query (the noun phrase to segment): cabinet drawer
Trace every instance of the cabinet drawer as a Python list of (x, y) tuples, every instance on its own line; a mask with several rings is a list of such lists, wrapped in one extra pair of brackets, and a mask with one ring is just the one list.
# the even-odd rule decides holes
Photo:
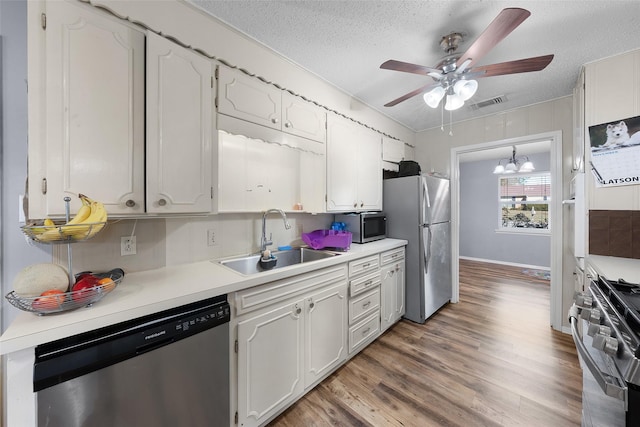
[(402, 248), (399, 248), (385, 252), (384, 251), (381, 255), (381, 265), (383, 265), (403, 259), (405, 255), (404, 254), (405, 250), (403, 246)]
[(381, 283), (381, 278), (380, 273), (381, 272), (377, 271), (367, 275), (350, 281), (350, 296), (354, 296), (359, 294), (365, 291), (373, 288)]
[(269, 305), (288, 298), (300, 295), (314, 289), (318, 289), (324, 286), (341, 281), (346, 281), (346, 265), (342, 264), (337, 266), (326, 268), (257, 286), (236, 292), (234, 301), (236, 310), (236, 315), (240, 315)]
[(378, 254), (353, 261), (349, 262), (349, 275), (350, 277), (366, 273), (378, 269), (380, 265), (379, 258)]
[(379, 334), (380, 328), (380, 318), (377, 312), (349, 329), (349, 353), (351, 353), (357, 348), (372, 340)]
[(349, 304), (349, 324), (353, 324), (366, 317), (373, 312), (378, 312), (380, 307), (380, 288), (377, 287), (371, 291), (350, 299)]

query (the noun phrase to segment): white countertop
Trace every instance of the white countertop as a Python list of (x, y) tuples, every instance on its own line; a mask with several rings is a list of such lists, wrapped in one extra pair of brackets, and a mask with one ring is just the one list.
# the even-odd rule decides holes
[(321, 268), (338, 264), (406, 245), (407, 241), (395, 239), (385, 239), (364, 244), (352, 244), (350, 250), (337, 256), (252, 275), (243, 275), (220, 265), (214, 261), (205, 261), (128, 274), (118, 286), (104, 298), (93, 306), (60, 313), (42, 316), (23, 311), (14, 321), (0, 338), (0, 354), (7, 354), (59, 339), (118, 323), (215, 296), (229, 293)]
[(640, 259), (635, 259), (615, 257), (594, 255), (587, 255), (587, 263), (595, 269), (597, 274), (598, 274), (609, 280), (617, 280), (621, 278), (632, 283), (640, 283)]

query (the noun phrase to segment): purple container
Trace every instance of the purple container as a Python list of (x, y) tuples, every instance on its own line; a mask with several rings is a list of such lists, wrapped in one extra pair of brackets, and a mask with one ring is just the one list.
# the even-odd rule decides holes
[(302, 240), (313, 249), (334, 248), (344, 250), (348, 250), (352, 242), (352, 233), (347, 231), (341, 231), (320, 229), (309, 233), (302, 233)]

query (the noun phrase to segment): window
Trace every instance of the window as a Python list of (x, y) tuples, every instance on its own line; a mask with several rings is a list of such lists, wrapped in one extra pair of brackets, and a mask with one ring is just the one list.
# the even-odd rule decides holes
[(550, 172), (542, 172), (542, 173), (499, 176), (498, 180), (499, 188), (499, 220), (498, 231), (548, 233), (550, 228), (549, 211), (551, 181)]

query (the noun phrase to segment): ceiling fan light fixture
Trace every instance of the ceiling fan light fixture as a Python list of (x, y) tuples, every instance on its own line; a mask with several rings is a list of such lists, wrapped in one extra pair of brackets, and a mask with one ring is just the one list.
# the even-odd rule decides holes
[(460, 108), (464, 105), (464, 100), (458, 95), (454, 93), (455, 94), (447, 94), (446, 101), (444, 108), (449, 111), (456, 110)]
[(424, 100), (427, 105), (432, 108), (436, 108), (439, 104), (445, 94), (445, 90), (442, 86), (438, 86), (433, 89), (425, 94), (424, 95)]
[(478, 88), (478, 84), (476, 80), (470, 80), (460, 79), (454, 83), (453, 87), (454, 93), (461, 97), (463, 101), (470, 99), (476, 92)]

